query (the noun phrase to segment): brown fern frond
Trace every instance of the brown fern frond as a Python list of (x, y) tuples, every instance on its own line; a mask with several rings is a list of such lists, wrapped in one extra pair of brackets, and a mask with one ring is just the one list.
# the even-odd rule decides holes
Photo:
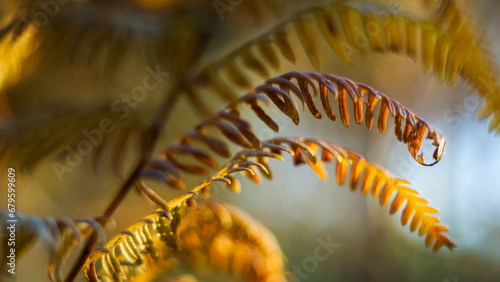
[[(444, 1), (443, 7), (437, 15), (423, 19), (412, 15), (396, 14), (385, 6), (363, 3), (343, 2), (305, 10), (296, 14), (243, 46), (204, 68), (194, 81), (201, 81), (221, 96), (229, 99), (231, 94), (229, 90), (232, 84), (248, 89), (247, 73), (252, 72), (267, 79), (267, 66), (279, 67), (278, 54), (282, 54), (288, 61), (295, 63), (296, 50), (290, 43), (291, 34), (287, 29), (288, 25), (293, 25), (296, 34), (313, 67), (320, 69), (322, 51), (317, 44), (317, 38), (322, 37), (339, 57), (347, 63), (352, 61), (351, 57), (366, 50), (382, 53), (393, 52), (421, 60), (425, 71), (432, 71), (436, 79), (441, 82), (446, 80), (450, 84), (454, 83), (459, 76), (487, 100), (479, 115), (480, 119), (493, 116), (490, 126), (491, 130), (500, 130), (500, 85), (498, 81), (498, 73), (484, 42), (477, 35), (475, 29), (470, 27), (472, 20), (468, 19), (452, 1)], [(233, 68), (237, 60), (253, 63), (243, 63), (243, 68), (236, 73)], [(223, 81), (221, 73), (225, 68), (229, 81)], [(247, 65), (248, 71), (244, 70)]]
[[(474, 27), (474, 21), (465, 15), (453, 0), (445, 0), (437, 13), (424, 20), (419, 20), (385, 11), (372, 10), (366, 5), (362, 15), (364, 26), (358, 26), (357, 30), (364, 30), (370, 43), (370, 48), (376, 52), (383, 52), (390, 51), (405, 54), (413, 58), (419, 57), (425, 71), (432, 71), (436, 79), (441, 82), (446, 81), (450, 84), (454, 83), (459, 76), (485, 99), (484, 105), (479, 112), (479, 118), (493, 117), (490, 123), (490, 130), (500, 130), (500, 85), (498, 81), (498, 71), (485, 42), (479, 35), (478, 29)], [(367, 26), (383, 31), (379, 33), (368, 32)], [(372, 42), (384, 42), (385, 38), (386, 47), (376, 48), (377, 44)], [(385, 24), (381, 19), (385, 19)]]
[[(216, 174), (188, 193), (169, 201), (167, 207), (182, 206), (199, 194), (208, 196), (210, 184), (216, 181), (224, 181), (231, 190), (238, 192), (240, 184), (231, 174), (237, 171), (247, 171), (246, 176), (256, 183), (260, 182), (257, 171), (251, 168), (257, 166), (264, 176), (269, 177), (271, 171), (267, 163), (261, 160), (271, 157), (277, 157), (283, 152), (292, 152), (294, 165), (308, 164), (321, 179), (326, 180), (327, 174), (323, 164), (332, 162), (336, 163), (336, 179), (339, 185), (343, 185), (347, 179), (348, 187), (353, 191), (359, 188), (362, 195), (369, 193), (374, 197), (378, 197), (381, 206), (388, 204), (391, 199), (390, 214), (395, 214), (406, 203), (401, 216), (401, 223), (404, 227), (411, 219), (410, 229), (412, 232), (418, 229), (420, 236), (427, 234), (425, 241), (427, 246), (433, 245), (433, 250), (437, 252), (443, 245), (451, 250), (456, 246), (444, 233), (448, 229), (439, 223), (438, 219), (432, 215), (438, 211), (428, 205), (427, 201), (419, 196), (418, 192), (406, 186), (409, 182), (394, 177), (388, 172), (366, 161), (364, 157), (355, 152), (321, 140), (292, 137), (273, 138), (263, 143), (263, 150), (248, 150), (237, 153), (228, 164)], [(266, 156), (267, 151), (272, 155)]]
[[(377, 123), (380, 132), (385, 132), (389, 114), (395, 118), (394, 126), (397, 139), (406, 144), (413, 158), (423, 165), (432, 165), (438, 162), (443, 155), (446, 142), (443, 136), (427, 122), (419, 117), (396, 101), (369, 86), (330, 74), (290, 72), (268, 80), (237, 100), (231, 103), (212, 117), (204, 121), (179, 139), (177, 143), (169, 147), (162, 153), (161, 157), (154, 160), (144, 172), (144, 176), (151, 176), (157, 179), (163, 179), (169, 186), (181, 188), (185, 186), (179, 176), (181, 171), (199, 174), (208, 174), (208, 167), (213, 169), (218, 167), (216, 160), (205, 151), (194, 145), (196, 142), (204, 144), (213, 152), (223, 157), (229, 157), (230, 153), (227, 143), (220, 139), (207, 134), (207, 128), (216, 127), (225, 137), (233, 143), (244, 148), (259, 148), (263, 145), (253, 131), (251, 124), (241, 116), (239, 106), (244, 105), (251, 109), (265, 124), (275, 131), (280, 130), (278, 125), (260, 105), (269, 101), (296, 124), (300, 123), (299, 111), (291, 95), (296, 96), (302, 103), (306, 105), (313, 116), (317, 118), (323, 117), (313, 101), (314, 96), (320, 95), (322, 109), (331, 120), (335, 121), (337, 117), (331, 106), (331, 101), (338, 100), (340, 118), (345, 126), (349, 126), (350, 120), (347, 101), (351, 100), (353, 104), (355, 123), (360, 123), (366, 119), (366, 126), (370, 129), (375, 119), (374, 110), (376, 105), (380, 100), (381, 106)], [(432, 140), (435, 149), (432, 163), (425, 163), (423, 153), (419, 153), (425, 138)], [(189, 163), (184, 163), (178, 160), (179, 155), (192, 155), (202, 166)], [(365, 111), (363, 105), (367, 106)]]
[(88, 260), (84, 268), (84, 273), (89, 281), (113, 281), (123, 279), (138, 281), (149, 281), (169, 271), (175, 266), (184, 265), (195, 271), (199, 269), (209, 269), (220, 274), (250, 279), (252, 281), (285, 281), (283, 265), (283, 256), (280, 248), (274, 236), (264, 227), (246, 214), (226, 204), (206, 200), (197, 203), (196, 207), (189, 208), (185, 205), (173, 207), (170, 212), (159, 210), (143, 219), (109, 241), (104, 248), (93, 253)]
[[(50, 260), (47, 269), (50, 279), (54, 281), (63, 281), (63, 267), (66, 260), (71, 251), (86, 237), (90, 235), (93, 231), (98, 232), (101, 239), (105, 240), (104, 232), (95, 219), (87, 219), (73, 220), (66, 218), (57, 219), (52, 217), (28, 216), (16, 211), (15, 218), (11, 217), (11, 214), (5, 210), (0, 210), (0, 216), (6, 225), (1, 232), (0, 237), (6, 239), (2, 241), (2, 269), (7, 263), (10, 247), (14, 245), (8, 245), (9, 240), (6, 238), (14, 238), (16, 252), (16, 259), (20, 258), (28, 252), (34, 244), (36, 240), (40, 240), (48, 249), (50, 256)], [(10, 236), (13, 229), (15, 232), (15, 237)]]

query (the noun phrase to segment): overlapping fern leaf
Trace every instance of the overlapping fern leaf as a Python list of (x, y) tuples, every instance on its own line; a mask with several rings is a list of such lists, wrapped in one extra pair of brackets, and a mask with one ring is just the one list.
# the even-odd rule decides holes
[[(189, 59), (184, 56), (170, 56), (179, 52), (186, 52), (187, 45), (181, 46), (170, 41), (180, 41), (184, 34), (193, 33), (200, 37), (199, 33), (205, 25), (215, 26), (222, 25), (213, 3), (199, 0), (179, 1), (140, 1), (132, 0), (120, 1), (121, 6), (116, 6), (115, 1), (97, 2), (78, 2), (70, 1), (45, 6), (35, 1), (22, 1), (2, 0), (0, 4), (2, 11), (12, 12), (3, 16), (0, 25), (0, 39), (2, 50), (10, 52), (5, 54), (17, 56), (17, 65), (21, 64), (24, 68), (12, 68), (10, 74), (19, 79), (31, 71), (30, 64), (42, 64), (55, 60), (70, 64), (94, 66), (98, 65), (113, 74), (112, 70), (123, 63), (130, 51), (139, 48), (144, 59), (151, 63), (168, 62), (170, 72), (175, 70)], [(283, 6), (282, 0), (260, 0), (243, 3), (249, 18), (257, 19), (259, 15), (267, 11), (277, 15)], [(12, 52), (14, 48), (25, 47), (14, 45), (23, 40), (29, 41), (29, 48)], [(45, 7), (51, 15), (50, 20), (44, 20), (40, 13)], [(165, 46), (172, 48), (169, 53), (164, 51)], [(209, 9), (213, 9), (214, 13), (205, 13)], [(79, 20), (79, 15), (89, 19)], [(191, 14), (186, 16), (186, 10)], [(184, 30), (177, 30), (182, 26)]]
[[(168, 201), (153, 199), (156, 203), (164, 201), (163, 208), (130, 227), (107, 243), (104, 249), (97, 251), (91, 255), (85, 267), (85, 272), (89, 281), (123, 279), (147, 272), (151, 273), (151, 268), (160, 268), (167, 272), (181, 258), (195, 265), (201, 261), (208, 261), (208, 265), (219, 271), (224, 271), (238, 269), (237, 273), (250, 273), (247, 268), (241, 268), (237, 260), (230, 260), (236, 254), (229, 251), (241, 249), (221, 248), (217, 249), (218, 244), (214, 241), (213, 233), (206, 238), (199, 236), (204, 232), (199, 230), (188, 235), (184, 226), (195, 226), (200, 229), (204, 228), (205, 221), (196, 221), (192, 222), (183, 215), (187, 207), (193, 207), (193, 214), (201, 214), (196, 218), (206, 218), (203, 204), (200, 210), (194, 197), (199, 194), (209, 198), (211, 185), (215, 182), (224, 182), (232, 191), (239, 192), (240, 184), (233, 174), (237, 172), (242, 172), (256, 183), (260, 182), (259, 172), (266, 177), (271, 178), (271, 171), (267, 158), (281, 159), (282, 152), (291, 153), (295, 165), (308, 164), (323, 180), (328, 176), (323, 164), (336, 163), (336, 178), (339, 186), (347, 182), (351, 190), (359, 190), (362, 195), (369, 194), (378, 198), (381, 206), (391, 203), (389, 213), (393, 214), (402, 209), (401, 222), (403, 226), (409, 223), (411, 232), (418, 230), (419, 235), (426, 235), (425, 242), (427, 246), (432, 245), (435, 252), (444, 246), (452, 250), (456, 245), (444, 234), (447, 230), (434, 215), (438, 211), (429, 206), (427, 201), (419, 196), (418, 192), (408, 187), (409, 182), (394, 177), (386, 171), (368, 162), (365, 158), (353, 151), (341, 148), (333, 144), (319, 140), (294, 137), (281, 137), (262, 142), (262, 149), (245, 150), (237, 153), (227, 165), (216, 174), (206, 180), (186, 194)], [(271, 247), (276, 260), (279, 248), (272, 244), (266, 243), (267, 248)], [(222, 222), (223, 218), (219, 217), (221, 224), (218, 228), (228, 230)], [(226, 247), (236, 245), (225, 238)], [(192, 253), (193, 242), (196, 242), (196, 253)], [(258, 242), (269, 242), (269, 237), (265, 237)], [(258, 251), (269, 250), (255, 245)], [(275, 262), (270, 265), (282, 267), (281, 263)], [(148, 189), (143, 182), (139, 181), (143, 189)], [(245, 234), (255, 234), (247, 230)], [(245, 224), (252, 222), (247, 219)], [(244, 265), (248, 267), (244, 258)], [(256, 250), (246, 249), (252, 252)]]
[[(406, 144), (413, 158), (422, 164), (432, 165), (439, 161), (443, 155), (446, 142), (443, 136), (430, 124), (396, 101), (389, 98), (382, 93), (364, 84), (354, 82), (348, 79), (329, 74), (290, 72), (267, 80), (198, 125), (192, 130), (180, 137), (177, 143), (166, 148), (160, 157), (155, 159), (144, 172), (143, 176), (149, 176), (163, 179), (169, 186), (180, 188), (185, 187), (181, 178), (181, 172), (204, 174), (208, 173), (208, 168), (216, 169), (218, 165), (215, 159), (204, 149), (195, 143), (204, 144), (211, 151), (222, 157), (228, 158), (231, 154), (227, 142), (209, 134), (207, 129), (211, 127), (217, 128), (224, 137), (233, 143), (244, 148), (260, 148), (262, 144), (254, 132), (248, 118), (244, 118), (240, 113), (241, 108), (247, 107), (272, 130), (279, 132), (279, 125), (266, 113), (273, 111), (263, 106), (270, 101), (279, 111), (287, 116), (296, 124), (300, 123), (299, 111), (294, 96), (304, 105), (315, 118), (322, 118), (322, 112), (326, 114), (330, 120), (335, 121), (338, 115), (344, 125), (350, 126), (349, 100), (352, 102), (354, 121), (359, 124), (365, 120), (368, 129), (372, 128), (375, 118), (374, 107), (380, 102), (381, 106), (377, 121), (377, 126), (380, 132), (385, 132), (389, 115), (394, 117), (394, 131), (397, 139)], [(435, 149), (430, 163), (425, 163), (423, 153), (419, 153), (426, 138), (430, 139)], [(195, 158), (201, 165), (179, 161), (181, 155), (189, 155)], [(313, 101), (320, 95), (321, 112), (317, 107), (318, 102)], [(334, 114), (333, 103), (338, 103), (339, 112)]]
[(339, 185), (343, 185), (349, 173), (348, 184), (351, 190), (356, 190), (359, 183), (361, 194), (370, 192), (372, 196), (378, 197), (381, 205), (387, 204), (396, 191), (396, 195), (391, 202), (390, 213), (394, 214), (407, 202), (401, 218), (402, 225), (406, 225), (411, 218), (410, 230), (414, 231), (419, 228), (419, 235), (427, 234), (426, 245), (434, 244), (433, 249), (437, 250), (443, 246), (452, 249), (456, 245), (441, 232), (448, 230), (439, 224), (439, 220), (430, 215), (438, 211), (426, 205), (427, 201), (419, 197), (418, 192), (405, 186), (409, 182), (394, 177), (384, 170), (366, 161), (364, 157), (355, 152), (321, 140), (302, 138), (283, 137), (273, 139), (262, 143), (262, 150), (247, 150), (237, 153), (229, 163), (215, 175), (208, 179), (188, 193), (168, 202), (166, 206), (170, 207), (185, 204), (196, 195), (201, 193), (207, 196), (209, 191), (209, 185), (215, 181), (226, 181), (231, 190), (238, 192), (240, 188), (239, 182), (231, 176), (234, 172), (243, 171), (255, 183), (261, 182), (255, 171), (251, 166), (255, 166), (265, 177), (271, 177), (270, 168), (266, 159), (271, 158), (281, 159), (281, 153), (284, 151), (292, 153), (293, 159), (295, 165), (306, 163), (324, 180), (328, 177), (322, 163), (336, 162), (336, 178)]
[[(480, 113), (479, 118), (493, 117), (490, 124), (490, 130), (500, 131), (500, 85), (498, 81), (498, 73), (485, 44), (476, 33), (471, 19), (466, 17), (453, 1), (442, 1), (444, 6), (431, 16), (423, 18), (400, 11), (394, 12), (386, 6), (349, 1), (312, 8), (298, 13), (233, 52), (202, 69), (194, 81), (201, 81), (222, 97), (228, 99), (234, 98), (230, 85), (235, 85), (248, 89), (250, 84), (248, 77), (251, 72), (268, 79), (271, 68), (278, 71), (280, 64), (280, 54), (290, 62), (295, 63), (297, 49), (292, 42), (292, 28), (314, 68), (320, 69), (325, 50), (321, 50), (318, 38), (323, 38), (337, 55), (347, 63), (351, 63), (353, 55), (360, 54), (367, 50), (380, 53), (394, 52), (421, 61), (426, 72), (432, 71), (438, 81), (446, 81), (451, 84), (460, 77), (472, 86), (486, 101)], [(426, 7), (432, 5), (428, 1), (423, 1)], [(227, 75), (226, 81), (222, 80), (223, 74)]]
[[(129, 144), (120, 144), (120, 139), (138, 143), (148, 134), (148, 129), (156, 113), (161, 112), (158, 102), (169, 97), (161, 89), (168, 88), (173, 80), (182, 81), (204, 51), (213, 33), (223, 25), (216, 12), (207, 13), (207, 9), (213, 9), (213, 3), (199, 0), (179, 1), (86, 1), (65, 1), (40, 4), (36, 1), (23, 1), (1, 0), (0, 5), (0, 64), (2, 68), (0, 75), (0, 143), (1, 161), (16, 166), (21, 170), (32, 170), (45, 158), (64, 160), (65, 146), (75, 147), (84, 138), (81, 131), (97, 128), (103, 119), (112, 119), (116, 129), (110, 134), (106, 134), (93, 152), (97, 157), (104, 151), (119, 147), (123, 150), (113, 155), (121, 157)], [(153, 88), (148, 87), (148, 99), (129, 109), (113, 109), (113, 103), (119, 102), (122, 94), (141, 84), (147, 72), (137, 74), (136, 70), (146, 67), (171, 75)], [(269, 10), (277, 15), (281, 0), (260, 0), (242, 4), (252, 17)], [(137, 82), (124, 88), (123, 76), (138, 78)], [(32, 84), (43, 84), (54, 79), (59, 83), (39, 87)], [(25, 90), (26, 85), (34, 87), (37, 91)]]

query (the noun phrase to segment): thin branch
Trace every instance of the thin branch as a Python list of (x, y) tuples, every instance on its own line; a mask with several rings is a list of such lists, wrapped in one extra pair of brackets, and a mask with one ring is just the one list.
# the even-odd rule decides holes
[[(168, 115), (171, 111), (179, 92), (181, 83), (178, 83), (172, 87), (166, 98), (161, 110), (153, 123), (148, 130), (145, 142), (145, 151), (142, 152), (138, 163), (131, 174), (123, 185), (118, 193), (98, 221), (103, 228), (131, 189), (132, 185), (140, 175), (141, 171), (149, 162), (153, 153), (154, 147), (167, 120)], [(92, 251), (98, 239), (98, 234), (94, 231), (88, 240), (77, 262), (73, 267), (71, 271), (68, 275), (65, 281), (74, 281), (82, 269), (88, 257)]]
[[(177, 74), (179, 79), (176, 79), (166, 96), (164, 103), (147, 132), (144, 142), (144, 150), (141, 154), (140, 160), (112, 202), (108, 207), (104, 213), (103, 219), (99, 221), (102, 227), (106, 225), (109, 219), (121, 203), (133, 186), (134, 182), (138, 179), (142, 171), (150, 161), (156, 144), (163, 129), (167, 121), (168, 116), (172, 108), (182, 89), (185, 88), (185, 78), (190, 66), (195, 65), (201, 57), (209, 39), (211, 38), (211, 33), (205, 29), (197, 34), (197, 45), (198, 49), (193, 51), (189, 65)], [(78, 260), (65, 280), (67, 282), (74, 281), (83, 268), (98, 239), (97, 235), (94, 231), (86, 244)]]

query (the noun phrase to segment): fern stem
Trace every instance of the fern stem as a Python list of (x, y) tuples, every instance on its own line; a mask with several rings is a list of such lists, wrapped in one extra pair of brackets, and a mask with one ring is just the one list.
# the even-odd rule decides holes
[[(98, 222), (103, 227), (107, 224), (108, 218), (110, 218), (126, 196), (133, 186), (134, 182), (141, 176), (141, 172), (151, 160), (155, 146), (166, 123), (169, 115), (180, 93), (189, 83), (185, 81), (186, 75), (190, 67), (197, 64), (201, 57), (209, 39), (211, 38), (211, 31), (205, 30), (200, 30), (196, 35), (195, 39), (198, 49), (194, 51), (191, 57), (191, 61), (186, 65), (184, 70), (172, 74), (178, 76), (173, 81), (172, 87), (167, 91), (165, 100), (153, 122), (147, 131), (141, 147), (142, 151), (139, 161), (135, 168), (111, 203), (105, 211), (103, 219)], [(85, 246), (79, 258), (68, 275), (65, 281), (70, 282), (75, 280), (77, 276), (82, 270), (98, 239), (97, 233), (93, 231)]]
[[(159, 113), (154, 122), (147, 131), (143, 147), (144, 149), (141, 155), (138, 163), (131, 174), (126, 181), (121, 187), (120, 190), (111, 203), (105, 211), (102, 217), (98, 219), (99, 224), (104, 228), (108, 221), (131, 189), (136, 179), (140, 176), (143, 169), (149, 162), (153, 154), (154, 147), (167, 120), (169, 114), (178, 96), (182, 85), (179, 81), (171, 88)], [(94, 230), (90, 236), (81, 253), (78, 260), (75, 264), (65, 280), (67, 282), (74, 281), (79, 273), (80, 273), (85, 263), (92, 251), (98, 239), (98, 233)]]

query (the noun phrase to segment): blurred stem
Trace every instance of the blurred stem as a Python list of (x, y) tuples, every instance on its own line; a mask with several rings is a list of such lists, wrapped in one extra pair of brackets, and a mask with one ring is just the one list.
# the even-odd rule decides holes
[[(144, 142), (144, 149), (141, 155), (138, 163), (131, 174), (126, 181), (121, 187), (120, 190), (106, 210), (103, 215), (98, 221), (101, 226), (104, 227), (133, 186), (134, 183), (140, 175), (141, 171), (149, 162), (153, 154), (154, 148), (167, 121), (170, 112), (181, 91), (185, 89), (190, 83), (186, 81), (187, 75), (191, 67), (197, 64), (203, 53), (212, 32), (209, 28), (205, 30), (193, 30), (189, 33), (191, 37), (186, 41), (184, 46), (194, 46), (197, 48), (191, 49), (191, 54), (183, 54), (184, 58), (188, 58), (188, 61), (180, 61), (181, 68), (174, 72), (177, 76), (172, 86), (166, 95), (165, 100), (153, 122), (147, 131)], [(74, 281), (83, 268), (97, 241), (99, 235), (93, 231), (77, 261), (68, 275), (65, 282)]]
[[(113, 200), (104, 213), (98, 220), (99, 224), (104, 228), (113, 214), (131, 189), (133, 184), (140, 175), (141, 171), (149, 162), (154, 150), (157, 141), (164, 127), (173, 106), (177, 98), (181, 88), (181, 84), (178, 80), (170, 90), (159, 113), (155, 118), (153, 124), (148, 128), (144, 142), (144, 149), (140, 156), (140, 160)], [(74, 281), (82, 269), (87, 259), (91, 253), (98, 239), (98, 233), (94, 230), (84, 247), (76, 263), (68, 275), (65, 281)]]

